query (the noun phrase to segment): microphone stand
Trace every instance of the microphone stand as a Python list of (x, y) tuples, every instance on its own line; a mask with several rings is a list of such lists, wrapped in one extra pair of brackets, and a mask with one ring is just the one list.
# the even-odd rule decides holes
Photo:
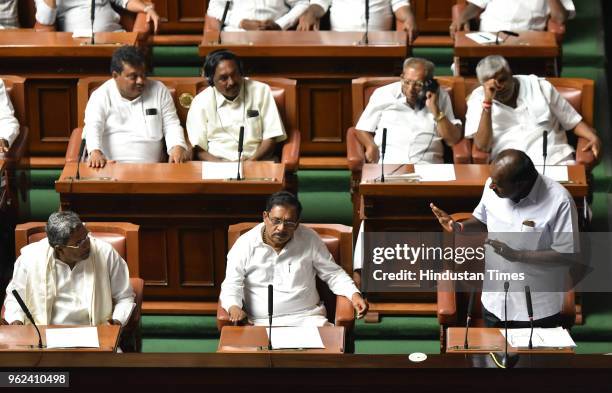
[(508, 331), (507, 308), (507, 299), (509, 287), (509, 282), (506, 281), (504, 284), (504, 290), (505, 294), (504, 301), (504, 318), (505, 340), (505, 347), (504, 352), (501, 363), (504, 368), (513, 368), (516, 364), (518, 360), (518, 354), (512, 354), (512, 355), (508, 353)]
[(386, 144), (387, 128), (383, 128), (382, 146), (381, 151), (381, 183), (385, 183), (384, 168), (384, 160), (386, 149)]
[(95, 35), (94, 31), (95, 11), (95, 0), (92, 0), (91, 3), (91, 17), (90, 15), (91, 23), (91, 45), (95, 45), (95, 41), (94, 37)]
[(269, 283), (268, 288), (268, 311), (269, 323), (268, 344), (268, 350), (272, 350), (272, 346), (271, 337), (272, 330), (273, 310), (273, 285)]
[(30, 322), (31, 322), (35, 329), (37, 333), (38, 337), (38, 348), (41, 349), (43, 348), (41, 334), (29, 310), (23, 301), (17, 290), (13, 289), (12, 292), (13, 295), (17, 301), (20, 307)]
[(365, 0), (365, 32), (363, 37), (361, 41), (363, 44), (368, 45), (369, 43), (368, 35), (369, 29), (369, 0)]
[(218, 41), (218, 45), (221, 45), (222, 41), (221, 35), (224, 27), (225, 22), (229, 8), (230, 4), (230, 1), (226, 1), (226, 2), (220, 25), (219, 32)]
[(542, 175), (545, 175), (546, 164), (547, 152), (547, 139), (548, 131), (544, 130), (546, 131), (543, 131), (543, 166)]
[(473, 289), (471, 290), (469, 299), (468, 306), (466, 321), (466, 325), (464, 341), (464, 349), (468, 349), (468, 332), (471, 320), (471, 315), (474, 297), (475, 294)]
[(236, 180), (242, 180), (241, 177), (240, 171), (241, 163), (241, 156), (243, 151), (244, 131), (244, 126), (242, 126), (241, 125), (239, 134), (238, 151), (238, 160), (237, 175)]

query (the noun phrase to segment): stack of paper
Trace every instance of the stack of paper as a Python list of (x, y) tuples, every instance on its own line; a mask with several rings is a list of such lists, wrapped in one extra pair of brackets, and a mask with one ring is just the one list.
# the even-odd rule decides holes
[[(237, 177), (238, 169), (238, 162), (218, 162), (202, 161), (202, 180), (225, 179), (234, 179)], [(240, 172), (242, 178), (243, 174), (242, 162), (240, 165)]]
[[(569, 334), (569, 332), (561, 327), (555, 328), (534, 328), (532, 340), (532, 348), (573, 348), (577, 346)], [(522, 329), (508, 329), (508, 344), (516, 348), (528, 348), (530, 332), (530, 328), (526, 328)], [(501, 334), (505, 336), (504, 329), (500, 329)]]
[(546, 166), (545, 171), (543, 165), (537, 165), (535, 166), (540, 175), (544, 171), (545, 176), (550, 178), (558, 182), (568, 182), (569, 180), (568, 168), (564, 165)]
[(46, 329), (46, 348), (100, 348), (97, 327), (92, 327), (66, 328), (50, 328)]
[[(272, 349), (292, 349), (321, 348), (325, 348), (322, 341), (318, 328), (315, 326), (308, 327), (272, 327)], [(269, 328), (265, 329), (269, 338)]]
[(420, 176), (420, 181), (452, 181), (456, 180), (456, 177), (453, 164), (415, 164), (414, 169), (415, 173)]

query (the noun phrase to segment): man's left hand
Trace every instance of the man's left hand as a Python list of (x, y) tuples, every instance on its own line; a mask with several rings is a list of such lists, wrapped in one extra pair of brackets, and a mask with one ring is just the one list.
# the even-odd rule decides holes
[(154, 8), (151, 8), (147, 10), (146, 15), (146, 22), (147, 24), (152, 21), (154, 26), (154, 32), (156, 33), (158, 30), (159, 20), (160, 18)]
[(187, 152), (183, 147), (179, 146), (175, 146), (170, 150), (169, 155), (168, 163), (181, 163), (186, 161), (187, 153)]
[(357, 315), (357, 319), (359, 319), (363, 318), (367, 311), (369, 307), (368, 303), (363, 298), (360, 293), (357, 292), (353, 294), (351, 299), (352, 303)]
[(434, 117), (438, 115), (439, 113), (438, 98), (438, 94), (430, 91), (429, 91), (427, 92), (426, 93), (426, 100), (425, 105), (434, 116)]
[(0, 153), (4, 153), (8, 152), (9, 148), (8, 141), (7, 141), (4, 139), (0, 138)]
[(511, 262), (521, 262), (522, 260), (521, 256), (521, 252), (510, 247), (506, 244), (500, 241), (491, 239), (487, 239), (484, 243), (491, 246), (498, 255)]
[(418, 32), (417, 28), (416, 23), (413, 18), (407, 18), (403, 23), (403, 29), (408, 35), (409, 44), (412, 44), (414, 41), (418, 36)]
[(280, 26), (272, 20), (271, 19), (267, 19), (269, 20), (261, 21), (259, 26), (259, 30), (282, 30)]
[(588, 143), (587, 145), (582, 148), (582, 151), (585, 152), (589, 150), (591, 150), (596, 160), (598, 160), (601, 149), (601, 145), (602, 145), (600, 138), (594, 133), (593, 133), (587, 137)]

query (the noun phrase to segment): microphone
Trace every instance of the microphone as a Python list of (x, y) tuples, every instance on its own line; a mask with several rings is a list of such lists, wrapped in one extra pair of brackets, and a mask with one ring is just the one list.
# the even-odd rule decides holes
[(387, 129), (388, 128), (383, 128), (382, 142), (381, 151), (381, 182), (383, 183), (385, 182), (384, 173), (384, 160), (386, 149)]
[(221, 36), (224, 26), (227, 15), (230, 5), (231, 1), (227, 0), (229, 1), (226, 1), (220, 24), (219, 34), (218, 39), (218, 44), (220, 45), (222, 41)]
[(95, 10), (95, 0), (91, 0), (91, 8), (90, 12), (91, 12), (90, 16), (91, 22), (91, 45), (93, 45), (95, 44), (94, 37), (94, 30)]
[(236, 180), (241, 180), (240, 170), (241, 162), (241, 156), (243, 151), (244, 131), (244, 126), (241, 126), (240, 129), (239, 133), (238, 148), (238, 164), (237, 175)]
[(543, 169), (542, 173), (544, 176), (546, 167), (547, 149), (547, 141), (548, 131), (544, 130), (543, 133)]
[(507, 308), (507, 300), (510, 283), (507, 280), (504, 284), (504, 319), (505, 341), (505, 345), (504, 354), (502, 358), (502, 364), (504, 368), (511, 368), (515, 365), (518, 360), (518, 355), (509, 355), (508, 350), (508, 331)]
[(471, 319), (473, 304), (475, 293), (474, 289), (472, 289), (470, 293), (470, 294), (467, 311), (466, 324), (464, 342), (464, 349), (468, 349), (468, 332), (471, 320)]
[(272, 350), (271, 335), (272, 330), (273, 308), (273, 285), (269, 283), (268, 288), (268, 309), (269, 323), (268, 344), (268, 350)]
[(41, 336), (40, 332), (29, 310), (20, 296), (18, 292), (15, 289), (11, 291), (13, 295), (17, 301), (20, 307), (25, 314), (36, 330), (39, 339), (38, 344), (38, 348), (43, 348)]
[(496, 39), (495, 44), (498, 45), (500, 44), (499, 39), (499, 34), (502, 33), (503, 33), (508, 36), (518, 37), (519, 35), (518, 33), (511, 31), (505, 30), (501, 30), (496, 33)]
[(529, 286), (525, 286), (525, 290), (526, 302), (528, 314), (530, 325), (530, 334), (528, 347), (529, 349), (533, 349), (532, 341), (532, 337), (534, 328), (533, 321), (533, 313), (532, 300)]
[(79, 150), (79, 154), (77, 164), (77, 168), (75, 178), (76, 180), (80, 180), (80, 164), (82, 160), (83, 155), (86, 144), (86, 140), (84, 137), (81, 141), (80, 147)]
[(362, 42), (367, 46), (369, 42), (368, 38), (369, 24), (369, 0), (365, 0), (365, 33), (362, 39)]

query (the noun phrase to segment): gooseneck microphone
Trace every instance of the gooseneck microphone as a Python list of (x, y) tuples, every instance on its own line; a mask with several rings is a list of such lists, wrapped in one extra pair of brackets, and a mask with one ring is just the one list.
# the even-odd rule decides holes
[(91, 19), (91, 45), (94, 45), (95, 43), (94, 35), (95, 35), (94, 31), (95, 11), (95, 0), (91, 0), (90, 21)]
[(359, 44), (363, 44), (368, 45), (369, 43), (368, 35), (369, 29), (369, 16), (370, 18), (369, 12), (370, 14), (369, 7), (369, 0), (365, 0), (365, 32)]
[(269, 323), (268, 344), (268, 350), (272, 350), (272, 346), (271, 337), (272, 330), (273, 310), (273, 285), (269, 283), (268, 288), (268, 311)]
[(39, 340), (38, 343), (38, 348), (42, 349), (43, 348), (41, 335), (39, 330), (29, 310), (22, 299), (17, 291), (18, 290), (13, 289), (12, 292), (13, 295), (17, 301), (20, 307), (30, 322), (31, 322), (35, 329), (38, 335)]
[(546, 167), (547, 149), (547, 143), (548, 131), (544, 130), (546, 131), (543, 131), (543, 169), (542, 173), (544, 176)]
[(471, 320), (471, 319), (473, 304), (475, 293), (474, 289), (472, 289), (470, 293), (470, 294), (467, 311), (466, 324), (464, 342), (464, 349), (468, 349), (468, 332)]
[(532, 300), (529, 286), (525, 286), (526, 305), (527, 305), (528, 316), (530, 324), (530, 333), (528, 347), (529, 349), (533, 349), (532, 340), (533, 333), (534, 327), (533, 320), (533, 313)]
[(81, 142), (79, 149), (79, 154), (77, 162), (77, 168), (75, 178), (76, 180), (80, 180), (80, 164), (82, 160), (83, 155), (86, 144), (86, 139), (82, 139)]
[(385, 182), (384, 171), (384, 159), (386, 151), (386, 150), (387, 128), (383, 128), (382, 140), (381, 153), (381, 182), (383, 183)]
[(239, 133), (238, 148), (238, 164), (237, 175), (236, 180), (241, 180), (240, 170), (241, 164), (241, 156), (243, 151), (244, 133), (244, 126), (241, 126), (240, 129)]
[(507, 306), (507, 300), (510, 283), (507, 280), (504, 284), (504, 319), (505, 341), (505, 346), (504, 353), (502, 359), (502, 363), (501, 363), (504, 368), (512, 368), (516, 363), (518, 359), (518, 355), (510, 355), (508, 352), (508, 329)]
[(225, 23), (225, 22), (230, 5), (231, 1), (226, 1), (220, 24), (218, 40), (218, 44), (220, 45), (222, 41), (221, 34), (223, 30)]
[(499, 34), (502, 33), (503, 33), (508, 36), (518, 37), (519, 35), (518, 33), (511, 31), (505, 30), (501, 30), (496, 33), (496, 39), (495, 44), (498, 45), (500, 44), (499, 39)]

